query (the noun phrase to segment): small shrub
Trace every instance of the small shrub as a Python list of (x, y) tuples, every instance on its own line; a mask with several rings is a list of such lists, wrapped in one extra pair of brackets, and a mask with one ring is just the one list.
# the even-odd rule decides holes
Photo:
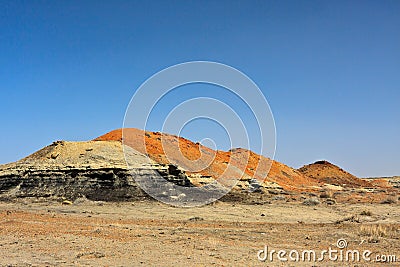
[(372, 216), (372, 212), (368, 210), (363, 210), (360, 214), (360, 215), (367, 216)]
[(332, 198), (327, 198), (325, 201), (326, 204), (328, 205), (332, 205), (336, 204), (336, 200)]
[(345, 222), (360, 223), (360, 219), (357, 216), (353, 215), (351, 216), (349, 216), (339, 220), (335, 221), (335, 224), (340, 224)]
[(361, 225), (359, 231), (359, 235), (367, 237), (367, 241), (370, 243), (377, 243), (382, 238), (398, 238), (399, 232), (398, 227), (399, 226), (387, 224), (389, 225), (381, 224), (371, 224), (367, 225)]
[(397, 203), (397, 202), (396, 198), (392, 197), (389, 197), (387, 198), (380, 203), (383, 204), (392, 204)]

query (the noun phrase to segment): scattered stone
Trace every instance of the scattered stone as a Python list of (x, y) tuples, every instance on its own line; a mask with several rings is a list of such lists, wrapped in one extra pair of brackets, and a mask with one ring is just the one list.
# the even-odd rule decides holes
[(196, 217), (198, 216), (189, 218), (189, 221), (201, 221), (205, 220), (201, 217)]
[(89, 200), (84, 196), (80, 197), (78, 197), (78, 198), (74, 200), (73, 204), (76, 205), (80, 205), (90, 203), (91, 201)]
[(93, 251), (95, 252), (86, 252), (78, 253), (76, 257), (76, 258), (80, 259), (78, 258), (100, 258), (105, 257), (105, 254), (104, 253)]
[(330, 191), (325, 191), (321, 193), (319, 197), (322, 198), (331, 198), (333, 197), (333, 193)]
[(269, 195), (270, 194), (277, 195), (281, 192), (279, 190), (272, 189), (268, 190)]
[(286, 200), (286, 197), (281, 195), (277, 195), (273, 197), (272, 196), (272, 200), (280, 201), (285, 200)]
[(328, 205), (332, 205), (336, 204), (336, 200), (332, 198), (329, 198), (325, 200), (325, 203)]
[(360, 215), (367, 216), (372, 216), (372, 212), (368, 210), (363, 210), (360, 214)]
[(310, 206), (315, 206), (320, 204), (320, 202), (316, 197), (312, 197), (312, 198), (307, 199), (303, 201), (303, 205)]
[(346, 217), (340, 220), (338, 220), (334, 223), (336, 224), (340, 224), (344, 222), (354, 222), (359, 223), (361, 222), (359, 218), (357, 216), (353, 215), (352, 216)]
[(397, 203), (397, 202), (396, 198), (392, 197), (389, 197), (387, 198), (380, 203), (383, 204), (393, 204)]

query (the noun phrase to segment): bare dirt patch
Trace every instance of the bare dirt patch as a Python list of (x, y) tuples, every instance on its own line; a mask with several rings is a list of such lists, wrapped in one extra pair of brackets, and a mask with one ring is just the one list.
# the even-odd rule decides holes
[[(376, 262), (351, 262), (283, 263), (278, 261), (270, 262), (260, 262), (257, 258), (257, 252), (266, 245), (271, 249), (300, 250), (308, 249), (323, 250), (330, 246), (334, 248), (338, 239), (344, 238), (351, 249), (370, 250), (376, 253), (400, 255), (400, 211), (397, 205), (360, 204), (327, 206), (328, 205), (306, 206), (299, 203), (285, 203), (277, 201), (270, 204), (258, 205), (247, 205), (218, 202), (212, 205), (195, 208), (175, 208), (151, 201), (128, 203), (115, 203), (95, 202), (84, 200), (67, 206), (56, 202), (28, 202), (0, 203), (0, 265), (23, 266), (199, 266), (376, 266)], [(400, 266), (398, 263), (381, 263), (380, 266)]]

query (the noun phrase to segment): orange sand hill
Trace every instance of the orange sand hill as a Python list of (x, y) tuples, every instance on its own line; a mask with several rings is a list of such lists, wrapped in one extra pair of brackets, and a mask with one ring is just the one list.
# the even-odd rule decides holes
[[(163, 134), (156, 132), (150, 132), (132, 128), (124, 130), (120, 129), (112, 131), (95, 139), (95, 141), (121, 141), (124, 137), (124, 143), (144, 154), (147, 154), (150, 158), (158, 163), (165, 164), (174, 164), (179, 166), (186, 171), (188, 175), (198, 175), (207, 176), (224, 180), (224, 179), (235, 178), (244, 180), (254, 178), (265, 184), (277, 184), (287, 190), (310, 190), (323, 184), (313, 177), (309, 177), (294, 169), (288, 166), (283, 164), (259, 155), (246, 149), (239, 148), (228, 151), (215, 151), (198, 143), (193, 142), (184, 138), (168, 134)], [(268, 170), (271, 165), (269, 174)]]
[(341, 186), (352, 187), (373, 187), (374, 185), (370, 182), (359, 178), (345, 171), (339, 167), (327, 161), (318, 161), (312, 164), (306, 165), (298, 169), (301, 173), (305, 175), (319, 180), (325, 183), (330, 184)]

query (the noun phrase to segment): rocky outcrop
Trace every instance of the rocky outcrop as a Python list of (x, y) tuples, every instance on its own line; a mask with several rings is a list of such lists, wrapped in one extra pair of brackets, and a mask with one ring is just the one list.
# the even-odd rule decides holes
[(62, 142), (58, 141), (17, 162), (0, 166), (0, 199), (6, 199), (32, 197), (62, 197), (73, 200), (79, 197), (85, 197), (92, 200), (115, 201), (136, 200), (146, 198), (147, 194), (134, 181), (138, 178), (150, 181), (154, 179), (164, 179), (180, 186), (193, 186), (186, 175), (175, 166), (155, 164), (144, 156), (133, 150), (127, 152), (134, 162), (128, 170), (122, 151), (122, 146), (120, 142)]
[[(80, 169), (72, 168), (70, 169), (29, 169), (18, 172), (8, 173), (3, 172), (0, 176), (0, 197), (4, 199), (28, 197), (64, 197), (72, 200), (84, 196), (92, 200), (109, 200), (113, 201), (133, 199), (137, 199), (145, 196), (144, 192), (142, 192), (130, 178), (128, 170), (124, 169), (111, 169), (107, 168), (97, 169)], [(151, 175), (151, 172), (145, 169), (137, 169), (139, 175)]]

